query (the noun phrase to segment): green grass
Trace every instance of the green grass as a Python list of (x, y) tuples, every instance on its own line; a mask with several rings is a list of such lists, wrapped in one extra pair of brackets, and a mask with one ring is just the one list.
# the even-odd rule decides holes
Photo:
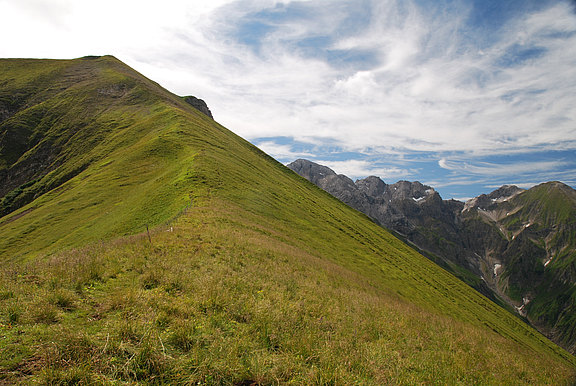
[[(190, 210), (172, 225), (158, 228), (151, 235), (153, 245), (142, 235), (62, 253), (32, 264), (13, 263), (5, 267), (0, 283), (14, 293), (1, 304), (20, 308), (19, 321), (10, 323), (7, 315), (2, 315), (3, 349), (0, 353), (0, 372), (8, 382), (17, 379), (43, 383), (82, 380), (89, 382), (215, 383), (236, 384), (246, 381), (264, 383), (336, 384), (429, 383), (568, 383), (575, 373), (569, 357), (562, 360), (551, 353), (560, 351), (543, 342), (535, 344), (533, 331), (517, 322), (503, 333), (497, 321), (488, 329), (481, 314), (471, 318), (472, 311), (481, 313), (494, 307), (480, 296), (457, 317), (446, 316), (446, 310), (432, 311), (433, 307), (416, 305), (396, 293), (383, 278), (377, 282), (284, 240), (253, 223), (253, 214), (214, 198)], [(414, 291), (428, 288), (421, 282)]]
[[(360, 214), (309, 183), (246, 142), (108, 57), (88, 61), (102, 77), (126, 83), (127, 75), (137, 86), (123, 96), (112, 98), (93, 126), (99, 140), (79, 152), (71, 142), (69, 160), (86, 166), (62, 184), (0, 220), (2, 266), (0, 274), (0, 382), (59, 384), (73, 383), (244, 384), (404, 384), (425, 383), (458, 384), (570, 384), (576, 377), (576, 362), (573, 357)], [(87, 80), (87, 90), (95, 89)]]
[[(125, 74), (116, 69), (125, 70), (114, 58), (104, 58), (88, 63), (103, 74), (82, 87), (74, 83), (55, 95), (49, 95), (39, 105), (46, 105), (51, 114), (41, 119), (46, 130), (34, 126), (33, 132), (42, 134), (39, 140), (30, 139), (31, 147), (11, 168), (17, 168), (19, 164), (26, 165), (27, 160), (44, 156), (51, 164), (5, 196), (1, 203), (8, 208), (12, 202), (25, 203), (38, 196), (34, 202), (13, 211), (0, 220), (0, 226), (5, 237), (0, 239), (0, 256), (14, 258), (33, 255), (40, 251), (54, 251), (93, 241), (134, 233), (167, 220), (189, 205), (192, 196), (187, 181), (194, 178), (194, 171), (191, 167), (195, 154), (192, 142), (198, 139), (183, 133), (182, 128), (193, 125), (199, 130), (206, 125), (206, 118), (182, 102), (175, 107), (165, 92), (146, 92), (150, 88), (155, 91), (154, 84), (135, 74)], [(34, 107), (19, 112), (0, 126), (16, 132), (12, 125), (29, 117)], [(86, 67), (86, 60), (68, 61), (66, 73), (74, 73), (76, 77), (85, 77), (75, 73)], [(114, 89), (114, 84), (126, 85), (126, 94), (121, 97), (102, 94), (103, 90)], [(42, 61), (44, 70), (52, 65), (59, 69), (64, 65), (59, 61)], [(48, 150), (42, 150), (45, 143)]]

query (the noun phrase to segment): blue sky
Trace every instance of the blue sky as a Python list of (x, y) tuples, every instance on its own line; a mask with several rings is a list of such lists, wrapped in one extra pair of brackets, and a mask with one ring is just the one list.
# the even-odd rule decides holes
[(444, 198), (466, 199), (490, 191), (506, 183), (526, 187), (554, 179), (576, 187), (576, 5), (575, 1), (529, 0), (364, 0), (348, 1), (214, 0), (210, 1), (176, 0), (151, 1), (123, 0), (80, 1), (74, 0), (0, 0), (0, 33), (7, 38), (0, 47), (0, 57), (34, 57), (63, 58), (112, 54), (178, 95), (194, 95), (207, 101), (217, 121), (284, 163), (305, 157), (356, 179), (376, 174), (391, 184), (401, 179), (417, 180), (435, 187)]

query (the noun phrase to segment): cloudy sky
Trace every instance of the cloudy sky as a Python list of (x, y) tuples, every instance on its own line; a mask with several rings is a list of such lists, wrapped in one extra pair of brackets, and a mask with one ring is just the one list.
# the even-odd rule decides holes
[(555, 179), (576, 187), (576, 1), (560, 0), (175, 0), (150, 1), (130, 0), (0, 0), (0, 57), (70, 58), (110, 53), (178, 95), (194, 95), (205, 100), (220, 123), (284, 163), (305, 157), (356, 179), (376, 174), (390, 184), (400, 179), (417, 180), (435, 187), (444, 198), (463, 199), (486, 193), (505, 183), (525, 187)]

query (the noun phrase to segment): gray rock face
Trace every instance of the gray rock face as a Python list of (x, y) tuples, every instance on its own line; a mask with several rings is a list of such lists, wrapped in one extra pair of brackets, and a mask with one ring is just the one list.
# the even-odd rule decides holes
[(365, 213), (369, 211), (370, 203), (367, 194), (360, 191), (354, 182), (346, 176), (336, 174), (332, 169), (303, 159), (299, 159), (287, 166), (298, 174), (307, 179), (322, 189), (330, 193), (335, 197), (350, 206)]
[(501, 203), (505, 202), (509, 200), (520, 193), (521, 193), (525, 190), (512, 185), (505, 185), (492, 192), (487, 195), (483, 194), (466, 202), (464, 212), (474, 208), (480, 208), (484, 210), (488, 210), (496, 206)]
[[(451, 222), (456, 212), (462, 209), (463, 204), (445, 203), (434, 189), (419, 182), (400, 181), (392, 185), (388, 185), (378, 177), (372, 176), (354, 182), (349, 178), (343, 175), (338, 175), (328, 167), (316, 164), (307, 160), (299, 159), (288, 165), (294, 171), (350, 206), (366, 214), (378, 223), (403, 235), (408, 236), (412, 235), (418, 228), (426, 225), (429, 217), (434, 216), (446, 217)], [(436, 253), (438, 248), (432, 248)]]
[(383, 196), (386, 190), (387, 186), (379, 177), (374, 176), (370, 176), (364, 179), (356, 181), (356, 187), (362, 192), (371, 197), (375, 198)]
[(183, 100), (195, 108), (209, 117), (213, 119), (212, 113), (211, 112), (204, 100), (197, 98), (193, 96), (187, 96), (183, 97)]
[(320, 165), (303, 159), (298, 159), (287, 166), (301, 176), (307, 179), (316, 185), (317, 185), (328, 176), (335, 176), (336, 174), (333, 170), (325, 166)]

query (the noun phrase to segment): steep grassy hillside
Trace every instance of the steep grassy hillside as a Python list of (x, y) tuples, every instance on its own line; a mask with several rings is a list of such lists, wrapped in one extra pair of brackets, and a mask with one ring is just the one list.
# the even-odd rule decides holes
[(364, 213), (386, 228), (394, 231), (400, 239), (407, 240), (421, 250), (427, 257), (510, 311), (525, 317), (542, 332), (572, 353), (576, 352), (576, 217), (576, 190), (560, 182), (548, 182), (526, 190), (510, 185), (506, 185), (488, 194), (481, 195), (464, 203), (453, 200), (444, 200), (430, 187), (417, 182), (400, 181), (389, 186), (375, 176), (354, 182), (324, 166), (302, 159), (292, 162), (288, 167), (350, 206)]
[[(24, 125), (34, 102), (63, 107), (59, 116), (50, 107), (38, 118), (52, 134), (30, 139), (34, 134), (21, 135), (23, 154), (4, 158), (4, 170), (13, 182), (26, 168), (15, 167), (29, 157), (47, 160), (5, 194), (15, 204), (6, 204), (8, 213), (0, 219), (0, 337), (0, 382), (84, 383), (199, 383), (219, 384), (286, 383), (314, 384), (457, 383), (509, 384), (514, 383), (569, 384), (576, 378), (575, 358), (423, 257), (365, 217), (308, 182), (208, 118), (111, 57), (70, 61), (29, 62), (9, 61), (0, 64), (0, 84), (7, 85), (27, 63), (47, 73), (35, 92), (32, 80), (25, 84), (38, 99), (13, 106), (0, 124), (5, 134), (8, 123), (19, 121), (30, 134), (38, 132), (37, 123)], [(45, 154), (34, 154), (39, 143), (51, 139)], [(93, 102), (66, 116), (68, 109), (85, 101)], [(71, 71), (82, 79), (76, 83), (65, 76)], [(124, 90), (113, 95), (99, 93), (106, 83), (105, 90)], [(21, 133), (13, 123), (10, 136)], [(75, 123), (83, 116), (85, 126)]]
[(182, 129), (191, 125), (209, 141), (211, 132), (221, 130), (213, 125), (213, 121), (111, 57), (63, 61), (0, 60), (0, 109), (6, 112), (0, 124), (0, 176), (3, 180), (0, 205), (1, 214), (0, 227), (4, 236), (0, 240), (0, 255), (14, 258), (43, 250), (55, 251), (62, 248), (140, 231), (147, 225), (159, 224), (189, 205), (194, 193), (187, 182), (194, 174), (192, 161), (198, 150), (197, 141)]

